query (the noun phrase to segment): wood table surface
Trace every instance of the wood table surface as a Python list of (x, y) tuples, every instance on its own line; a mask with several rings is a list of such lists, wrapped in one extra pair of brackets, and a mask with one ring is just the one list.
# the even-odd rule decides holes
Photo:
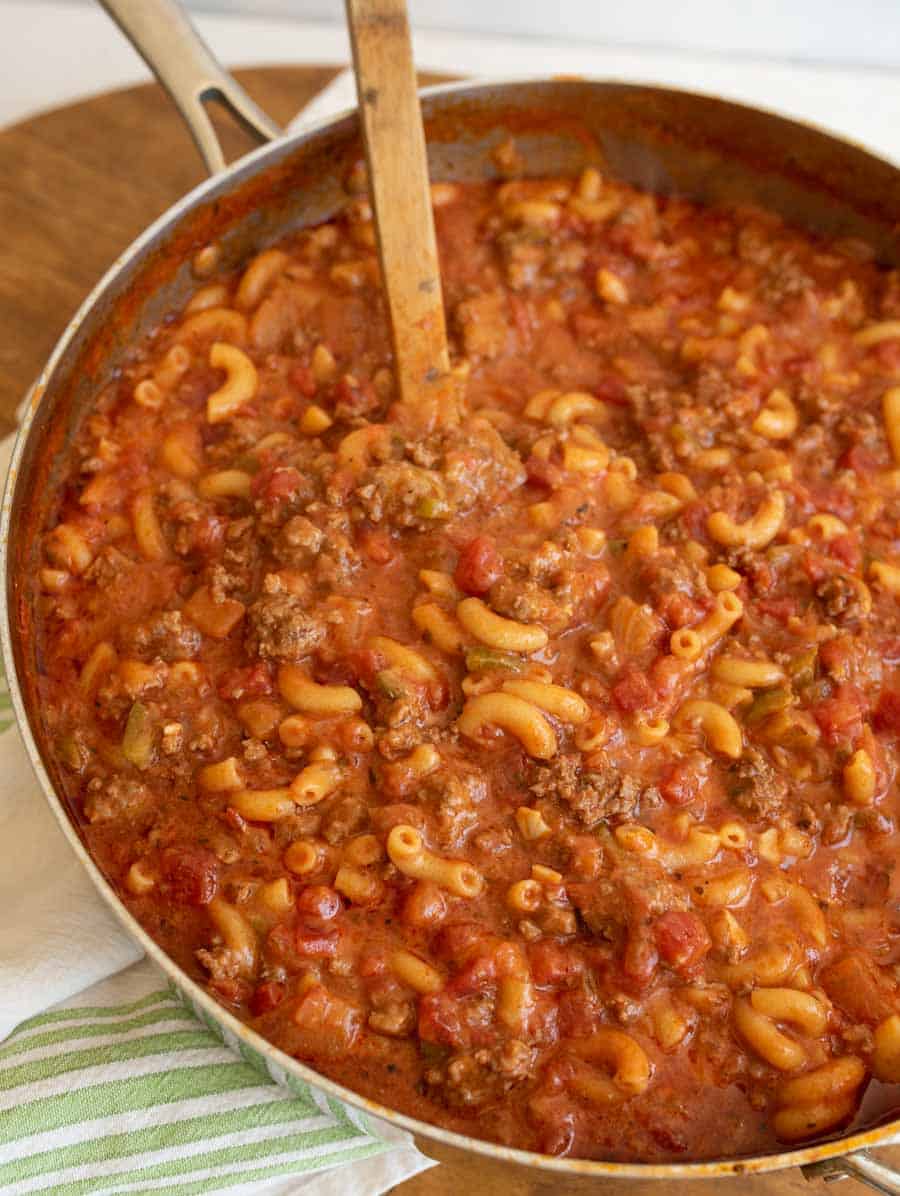
[[(39, 116), (0, 132), (0, 430), (1, 436), (13, 429), (16, 408), (78, 304), (112, 261), (147, 225), (205, 176), (190, 136), (167, 98), (155, 84), (105, 94)], [(402, 1196), (547, 1196), (584, 1191), (597, 1195), (628, 1190), (629, 1196), (668, 1196), (672, 1183), (606, 1181), (572, 1184), (566, 1177), (505, 1166), (422, 1142), (423, 1149), (442, 1164), (394, 1190)], [(337, 72), (331, 67), (269, 67), (235, 72), (254, 98), (280, 123), (287, 123)], [(822, 1180), (809, 1185), (797, 1169), (774, 1175), (681, 1183), (677, 1196), (811, 1196), (822, 1189)], [(222, 121), (223, 139), (229, 158), (249, 148), (243, 133)], [(900, 1148), (883, 1152), (883, 1157), (900, 1165)], [(839, 1186), (849, 1196), (859, 1187), (851, 1180)]]

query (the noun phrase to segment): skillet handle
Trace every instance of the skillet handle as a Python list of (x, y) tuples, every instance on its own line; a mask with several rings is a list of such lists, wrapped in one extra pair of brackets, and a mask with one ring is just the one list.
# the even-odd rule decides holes
[(172, 98), (189, 128), (210, 174), (217, 174), (225, 169), (226, 162), (204, 103), (215, 99), (223, 104), (245, 130), (262, 142), (270, 141), (281, 135), (281, 130), (258, 106), (243, 89), (217, 62), (176, 0), (100, 0), (101, 4), (126, 35)]
[(800, 1167), (807, 1180), (822, 1178), (827, 1182), (851, 1177), (856, 1179), (868, 1187), (887, 1196), (900, 1196), (900, 1173), (895, 1168), (879, 1162), (864, 1149), (847, 1155)]

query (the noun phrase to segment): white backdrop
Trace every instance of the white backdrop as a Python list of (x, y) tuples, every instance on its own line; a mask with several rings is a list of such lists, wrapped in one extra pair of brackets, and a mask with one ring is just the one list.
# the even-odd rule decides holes
[[(477, 75), (525, 76), (564, 73), (658, 83), (726, 96), (823, 124), (900, 162), (900, 0), (815, 0), (819, 21), (812, 21), (810, 0), (669, 0), (543, 0), (411, 0), (416, 58), (422, 69)], [(149, 72), (94, 0), (0, 0), (0, 125), (88, 93), (144, 80)], [(190, 0), (203, 35), (225, 63), (300, 62), (348, 63), (350, 50), (343, 22), (343, 0)], [(623, 40), (610, 42), (572, 34), (576, 17), (596, 30), (600, 13), (614, 23)], [(482, 29), (432, 29), (430, 21), (481, 23)], [(487, 33), (483, 29), (514, 17), (519, 33)], [(736, 29), (753, 36), (753, 42), (734, 46)], [(269, 8), (287, 9), (290, 15), (266, 15)]]
[[(715, 53), (878, 65), (900, 65), (900, 0), (673, 0), (554, 0), (408, 0), (412, 19), (417, 28), (508, 34), (560, 41), (588, 41), (624, 46), (643, 46)], [(276, 14), (302, 20), (334, 22), (343, 20), (343, 0), (188, 0), (195, 9), (253, 15)]]

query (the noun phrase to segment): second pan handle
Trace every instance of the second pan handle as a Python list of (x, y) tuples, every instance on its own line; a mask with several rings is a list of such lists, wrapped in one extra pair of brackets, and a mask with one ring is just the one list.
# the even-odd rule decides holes
[(173, 99), (190, 130), (211, 175), (226, 169), (225, 159), (205, 105), (208, 100), (220, 101), (246, 130), (262, 142), (280, 137), (281, 130), (217, 62), (176, 0), (99, 0), (102, 5), (123, 31)]

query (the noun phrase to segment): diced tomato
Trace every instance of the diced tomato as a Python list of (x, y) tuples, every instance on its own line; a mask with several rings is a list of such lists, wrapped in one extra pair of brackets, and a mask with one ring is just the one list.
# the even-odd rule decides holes
[(270, 696), (275, 688), (268, 664), (262, 660), (252, 665), (225, 671), (220, 678), (218, 685), (219, 696), (224, 700), (232, 701)]
[(706, 771), (702, 762), (699, 758), (688, 757), (668, 765), (664, 771), (658, 787), (662, 798), (671, 805), (678, 807), (690, 805), (697, 799), (706, 780)]
[(288, 374), (288, 379), (291, 385), (302, 395), (308, 398), (314, 396), (317, 391), (317, 384), (312, 371), (309, 367), (299, 362), (292, 366)]
[(659, 603), (658, 612), (671, 629), (678, 629), (692, 624), (698, 620), (701, 614), (699, 606), (686, 595), (676, 590), (663, 596)]
[(259, 1017), (276, 1008), (283, 1000), (285, 993), (285, 984), (275, 981), (267, 981), (257, 986), (251, 999), (250, 1006), (253, 1015)]
[(369, 690), (374, 686), (377, 673), (384, 667), (382, 659), (373, 649), (359, 649), (348, 654), (344, 661), (338, 661), (334, 668), (320, 676), (317, 669), (316, 680), (345, 684), (356, 681)]
[(603, 378), (594, 388), (595, 395), (604, 402), (614, 406), (627, 406), (629, 401), (625, 384), (617, 377), (610, 375)]
[(855, 655), (855, 641), (853, 636), (839, 635), (822, 643), (819, 648), (818, 658), (823, 668), (830, 677), (837, 680), (848, 680), (850, 672), (850, 666)]
[(856, 508), (853, 496), (845, 487), (832, 484), (821, 484), (809, 486), (811, 499), (818, 511), (832, 513), (847, 522), (853, 519)]
[(443, 990), (437, 993), (424, 995), (419, 1002), (418, 1034), (423, 1041), (459, 1048), (483, 1045), (491, 1039), (491, 1022), (493, 1015), (489, 1003), (481, 1001), (471, 1002)]
[(358, 974), (362, 979), (371, 980), (383, 977), (388, 972), (388, 965), (385, 956), (382, 952), (371, 951), (361, 956), (357, 965)]
[(528, 482), (533, 485), (551, 490), (558, 488), (562, 481), (563, 475), (561, 468), (544, 458), (531, 454), (524, 463)]
[(222, 376), (220, 372), (204, 364), (194, 364), (181, 378), (178, 385), (178, 394), (179, 402), (194, 407), (205, 406), (207, 397), (220, 386)]
[(888, 731), (895, 734), (900, 732), (900, 691), (894, 690), (883, 690), (880, 695), (873, 719), (876, 729)]
[[(288, 422), (298, 418), (300, 411), (300, 403), (296, 396), (289, 394), (281, 394), (270, 400), (267, 405), (267, 413), (273, 420)], [(249, 408), (245, 406), (244, 410), (249, 412)]]
[(829, 747), (853, 748), (863, 731), (863, 720), (869, 706), (862, 694), (854, 685), (842, 684), (836, 688), (835, 693), (812, 708), (812, 713)]
[(491, 936), (482, 925), (474, 922), (456, 922), (444, 926), (436, 937), (434, 945), (435, 952), (440, 958), (462, 962), (472, 957), (477, 951), (493, 941)]
[(757, 610), (760, 614), (768, 616), (784, 624), (798, 613), (799, 607), (797, 599), (793, 597), (780, 597), (769, 599), (760, 599), (757, 603)]
[(650, 667), (649, 675), (652, 686), (658, 700), (657, 705), (664, 706), (671, 703), (682, 686), (684, 679), (684, 672), (682, 662), (676, 657), (666, 652), (659, 655)]
[(364, 415), (368, 415), (375, 411), (380, 405), (380, 400), (371, 382), (367, 381), (361, 382), (351, 375), (344, 374), (339, 380), (335, 387), (335, 403), (341, 408), (337, 414), (343, 419)]
[(346, 500), (356, 485), (358, 480), (356, 472), (348, 467), (335, 469), (328, 480), (328, 495), (333, 496), (332, 501)]
[(303, 488), (303, 480), (297, 469), (292, 466), (277, 466), (262, 469), (255, 475), (251, 483), (251, 494), (266, 504), (273, 505), (279, 502), (290, 500)]
[(302, 891), (296, 900), (296, 910), (303, 920), (313, 926), (318, 927), (335, 918), (340, 912), (342, 908), (342, 902), (338, 892), (326, 885), (308, 885)]
[(873, 472), (881, 465), (877, 456), (871, 449), (859, 444), (854, 444), (841, 455), (838, 463), (840, 467), (852, 470), (858, 474), (864, 476)]
[(503, 562), (492, 540), (485, 536), (479, 536), (469, 542), (461, 551), (455, 572), (454, 579), (458, 587), (467, 594), (484, 595), (503, 574)]
[(602, 1018), (602, 1006), (598, 998), (582, 985), (561, 994), (558, 1004), (559, 1028), (561, 1036), (565, 1038), (587, 1038), (596, 1030)]
[(618, 708), (626, 713), (633, 713), (640, 710), (646, 710), (652, 707), (656, 698), (656, 694), (645, 674), (636, 670), (632, 670), (627, 672), (616, 682), (611, 691), (612, 698)]
[(541, 939), (529, 946), (528, 953), (532, 976), (536, 984), (570, 987), (584, 971), (584, 962), (580, 955), (568, 947), (549, 939)]
[(833, 571), (833, 567), (821, 553), (809, 550), (804, 552), (801, 563), (804, 572), (811, 583), (816, 585), (830, 575)]
[(185, 529), (190, 538), (190, 550), (208, 557), (218, 554), (224, 539), (226, 521), (212, 514), (207, 515), (187, 525)]
[(495, 985), (498, 979), (497, 961), (493, 955), (480, 955), (466, 963), (459, 969), (446, 986), (446, 991), (461, 995), (469, 995), (481, 992)]
[(396, 549), (390, 533), (387, 529), (368, 526), (363, 526), (357, 529), (356, 538), (360, 548), (367, 558), (375, 564), (383, 565), (388, 563), (396, 557)]
[(653, 931), (660, 955), (664, 961), (677, 970), (685, 973), (695, 970), (711, 947), (710, 937), (704, 924), (694, 913), (670, 910), (660, 916), (654, 924)]
[(862, 550), (857, 533), (848, 533), (833, 538), (828, 544), (829, 555), (838, 560), (850, 571), (856, 573), (860, 572), (863, 558)]
[(897, 985), (874, 962), (868, 955), (861, 952), (852, 952), (824, 969), (820, 974), (820, 983), (830, 999), (854, 1021), (875, 1023), (896, 1012), (898, 1007)]
[(332, 930), (327, 932), (308, 928), (303, 926), (298, 926), (294, 933), (294, 948), (297, 954), (301, 956), (321, 958), (326, 957), (333, 957), (337, 953), (340, 937), (338, 930)]
[(703, 541), (706, 537), (706, 528), (710, 512), (708, 506), (701, 502), (692, 502), (683, 508), (679, 516), (679, 521), (687, 538)]
[(198, 906), (206, 905), (213, 900), (218, 889), (219, 861), (212, 852), (202, 847), (185, 845), (167, 848), (162, 852), (160, 864), (164, 888), (174, 901), (183, 904)]

